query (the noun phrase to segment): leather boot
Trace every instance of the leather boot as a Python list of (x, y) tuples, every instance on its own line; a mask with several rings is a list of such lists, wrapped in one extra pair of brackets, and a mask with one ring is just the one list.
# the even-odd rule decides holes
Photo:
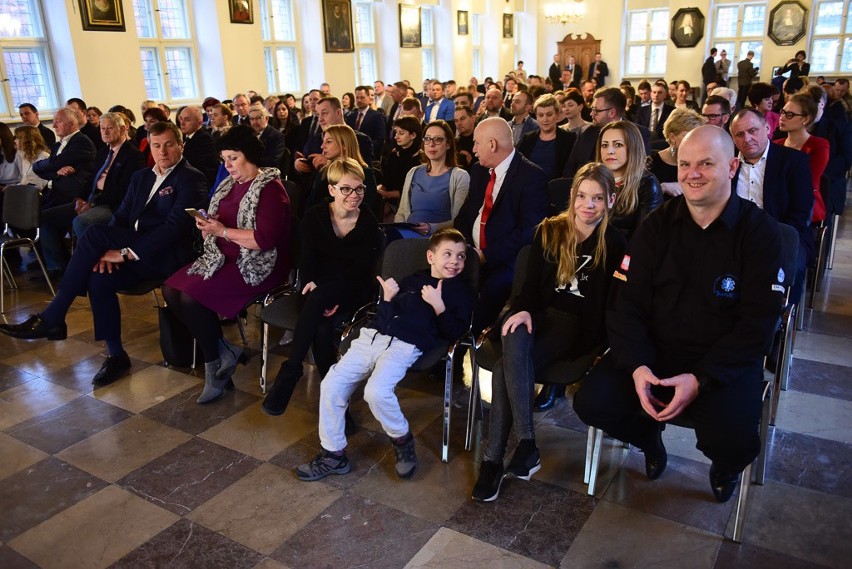
[(557, 398), (564, 397), (565, 389), (564, 385), (544, 384), (543, 388), (535, 398), (533, 408), (535, 412), (545, 411), (551, 409), (555, 404)]
[(237, 363), (245, 364), (248, 358), (244, 355), (243, 348), (230, 343), (222, 337), (218, 340), (219, 354), (219, 358), (222, 362), (216, 375), (221, 379), (230, 379), (236, 368)]
[(301, 377), (301, 372), (297, 375), (291, 371), (289, 374), (283, 365), (273, 385), (267, 394), (262, 404), (262, 411), (267, 414), (273, 416), (277, 416), (281, 415), (285, 412), (297, 384)]
[(200, 396), (197, 400), (197, 404), (206, 404), (215, 401), (224, 395), (225, 387), (230, 378), (221, 378), (217, 375), (221, 367), (221, 360), (217, 358), (215, 361), (205, 363), (205, 383), (204, 388)]

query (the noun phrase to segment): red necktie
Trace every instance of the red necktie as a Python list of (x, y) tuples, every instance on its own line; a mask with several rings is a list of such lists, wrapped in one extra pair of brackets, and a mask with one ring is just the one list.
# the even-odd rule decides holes
[(496, 172), (492, 168), (489, 181), (486, 188), (484, 203), (480, 221), (480, 230), (479, 241), (480, 249), (482, 250), (486, 249), (486, 224), (493, 206), (493, 191), (496, 179)]

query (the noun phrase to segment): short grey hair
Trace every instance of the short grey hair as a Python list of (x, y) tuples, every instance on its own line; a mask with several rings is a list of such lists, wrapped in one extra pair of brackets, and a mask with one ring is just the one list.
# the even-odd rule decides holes
[(252, 112), (253, 113), (260, 113), (262, 117), (267, 118), (271, 115), (263, 105), (259, 103), (255, 103), (250, 106), (249, 111), (248, 110), (250, 116)]

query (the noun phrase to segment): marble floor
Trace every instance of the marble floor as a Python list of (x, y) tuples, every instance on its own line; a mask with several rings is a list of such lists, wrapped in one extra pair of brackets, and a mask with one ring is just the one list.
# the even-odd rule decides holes
[[(437, 567), (694, 568), (849, 568), (852, 546), (852, 224), (842, 223), (834, 267), (797, 337), (789, 390), (782, 394), (776, 428), (770, 429), (767, 484), (751, 487), (742, 546), (730, 541), (734, 503), (716, 504), (707, 481), (708, 462), (695, 448), (692, 432), (670, 426), (664, 434), (671, 458), (667, 472), (656, 483), (645, 480), (642, 455), (607, 440), (597, 496), (588, 496), (582, 482), (586, 432), (566, 400), (538, 418), (537, 432), (544, 468), (528, 482), (508, 480), (497, 502), (479, 505), (468, 497), (478, 471), (479, 446), (469, 453), (463, 450), (466, 389), (456, 386), (449, 463), (440, 462), (442, 382), (427, 375), (405, 379), (398, 393), (416, 436), (420, 467), (411, 481), (397, 480), (391, 448), (363, 401), (352, 406), (360, 431), (349, 440), (354, 472), (312, 483), (298, 482), (292, 468), (318, 453), (317, 416), (318, 380), (311, 371), (284, 417), (272, 418), (260, 412), (259, 357), (237, 370), (236, 390), (214, 405), (195, 405), (203, 380), (197, 371), (162, 367), (156, 312), (151, 296), (122, 298), (124, 337), (133, 365), (131, 377), (93, 391), (90, 381), (104, 359), (103, 345), (95, 342), (87, 302), (77, 301), (68, 317), (69, 338), (62, 342), (0, 340), (0, 568), (186, 567), (190, 568)], [(20, 289), (7, 297), (7, 321), (18, 321), (50, 300), (45, 287), (23, 278)], [(253, 354), (259, 347), (257, 319), (250, 314), (248, 330)], [(275, 370), (287, 351), (278, 347), (270, 365)], [(236, 341), (239, 332), (231, 325), (225, 333)]]

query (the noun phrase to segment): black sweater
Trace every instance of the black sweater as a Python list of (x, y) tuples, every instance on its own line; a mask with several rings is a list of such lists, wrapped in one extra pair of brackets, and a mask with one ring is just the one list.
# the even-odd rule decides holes
[(599, 225), (580, 246), (578, 253), (578, 263), (580, 267), (571, 283), (562, 289), (556, 287), (557, 261), (545, 259), (540, 232), (536, 234), (529, 253), (526, 276), (520, 294), (511, 301), (511, 313), (526, 311), (532, 315), (534, 323), (549, 307), (578, 316), (580, 329), (579, 340), (569, 353), (572, 358), (586, 353), (594, 347), (605, 344), (604, 316), (612, 274), (622, 261), (626, 245), (625, 237), (610, 224), (605, 233), (606, 257), (604, 265), (591, 268), (594, 257), (594, 250), (598, 237)]
[(414, 345), (424, 353), (443, 344), (454, 342), (462, 336), (469, 327), (474, 303), (474, 295), (467, 282), (459, 277), (442, 280), (442, 299), (445, 305), (445, 311), (440, 315), (436, 315), (432, 306), (423, 300), (421, 292), (423, 286), (428, 285), (436, 287), (439, 279), (432, 277), (428, 271), (420, 271), (405, 278), (399, 283), (400, 289), (390, 302), (380, 301), (377, 313), (369, 326), (384, 334)]

